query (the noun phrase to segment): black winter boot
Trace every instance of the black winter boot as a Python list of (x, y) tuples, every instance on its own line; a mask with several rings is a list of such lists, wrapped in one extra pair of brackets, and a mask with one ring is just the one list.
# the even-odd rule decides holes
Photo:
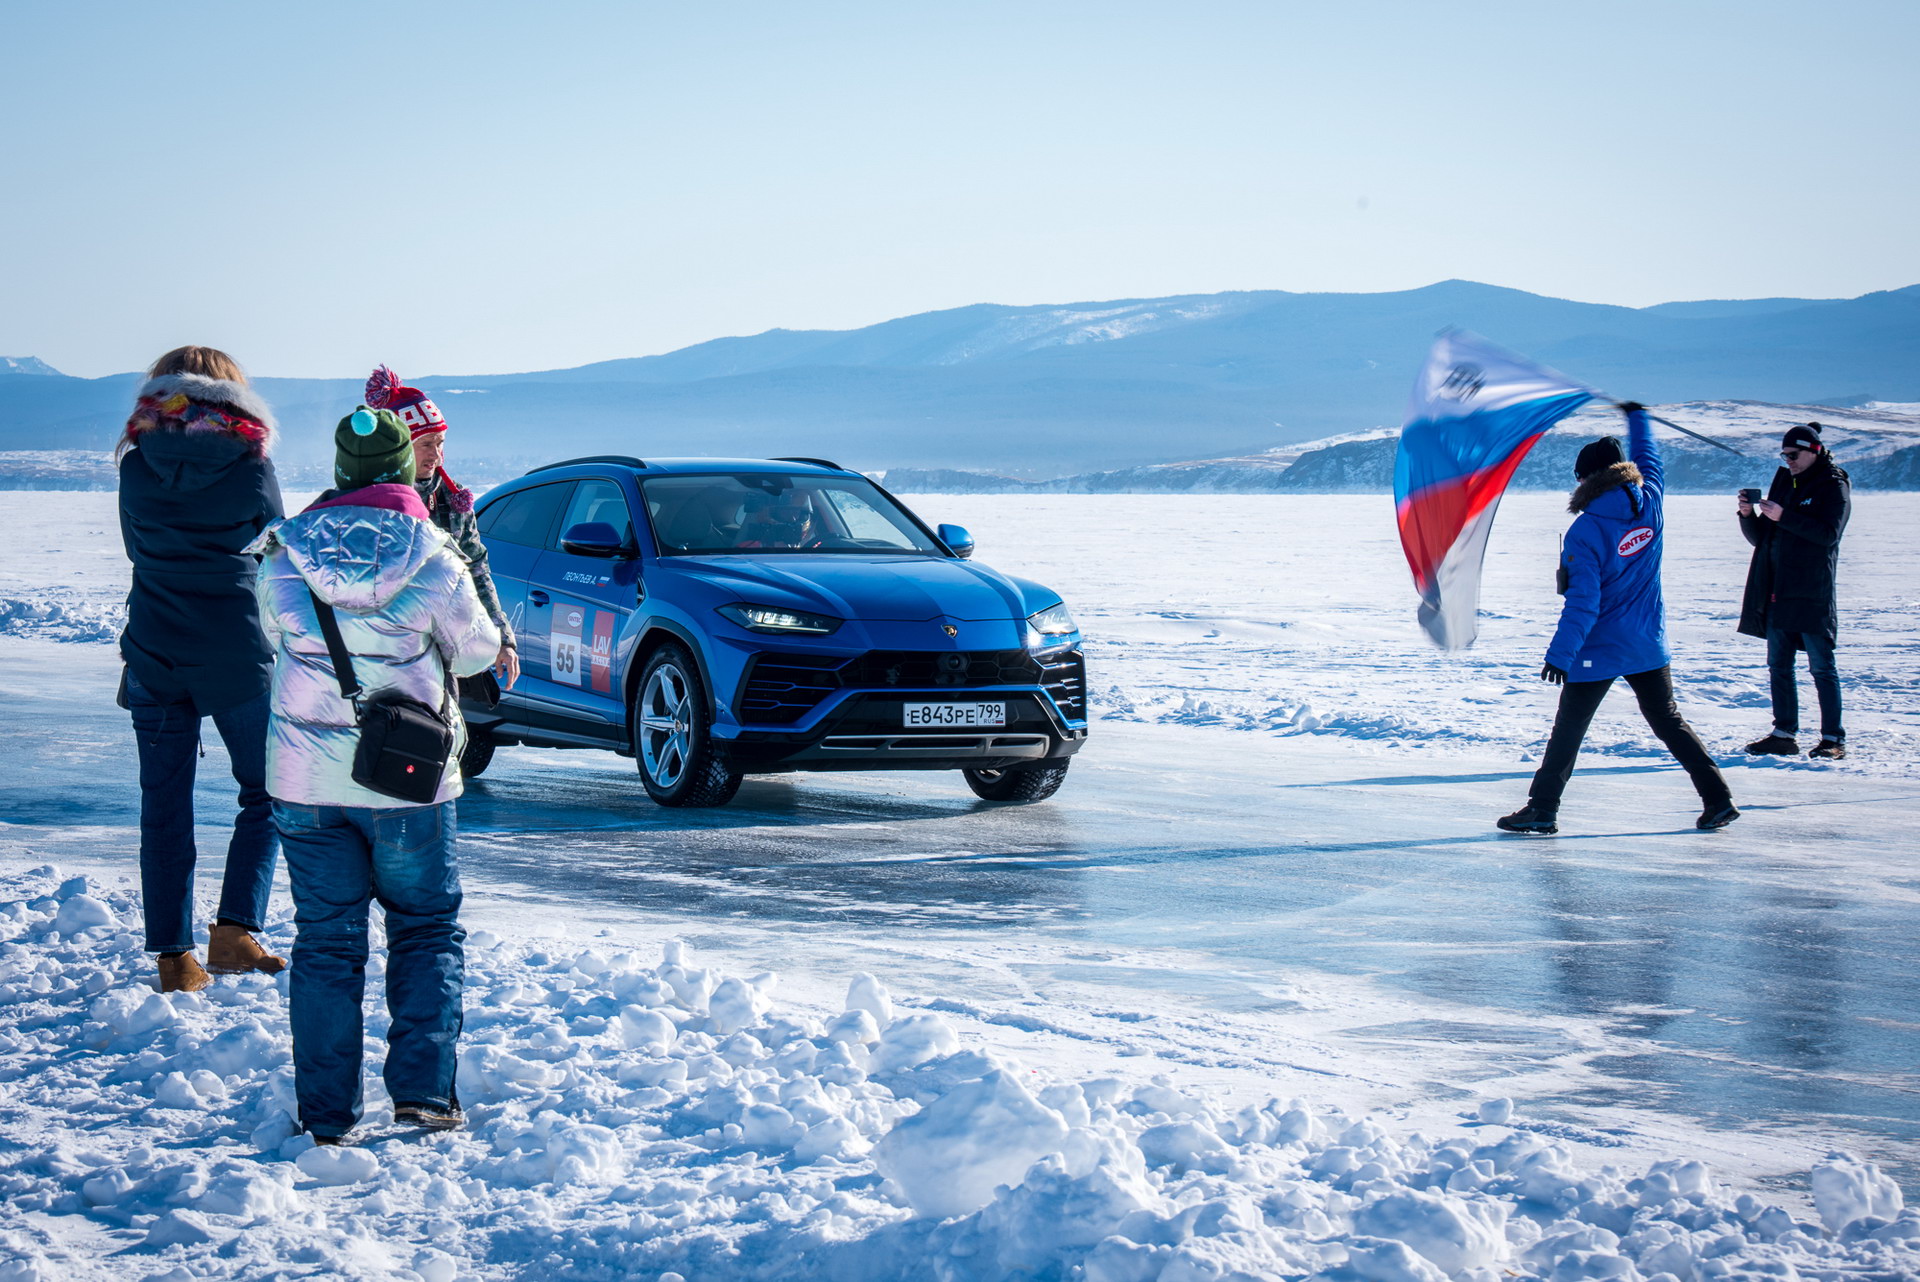
[(1496, 822), (1497, 827), (1504, 831), (1529, 834), (1553, 834), (1557, 832), (1557, 812), (1544, 809), (1530, 803), (1518, 811), (1500, 818)]
[(396, 1103), (394, 1113), (395, 1123), (418, 1126), (424, 1129), (440, 1131), (457, 1129), (464, 1124), (464, 1114), (456, 1098), (445, 1107), (422, 1103)]
[(1816, 748), (1809, 751), (1808, 756), (1815, 759), (1836, 760), (1843, 760), (1846, 756), (1846, 749), (1844, 743), (1836, 741), (1823, 739)]
[(1741, 812), (1729, 801), (1706, 803), (1701, 814), (1696, 821), (1696, 828), (1705, 831), (1717, 830), (1725, 827), (1740, 817)]
[(1770, 755), (1795, 756), (1799, 754), (1797, 743), (1794, 739), (1776, 732), (1745, 746), (1745, 752), (1749, 755)]

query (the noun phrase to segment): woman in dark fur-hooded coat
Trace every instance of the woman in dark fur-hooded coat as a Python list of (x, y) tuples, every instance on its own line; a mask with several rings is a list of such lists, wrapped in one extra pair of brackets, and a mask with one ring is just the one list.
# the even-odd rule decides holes
[(262, 929), (278, 846), (265, 785), (265, 740), (272, 655), (260, 623), (254, 586), (258, 560), (243, 550), (284, 510), (269, 452), (274, 432), (273, 417), (230, 357), (212, 348), (186, 347), (167, 353), (152, 366), (119, 445), (119, 509), (124, 546), (134, 568), (121, 649), (126, 666), (121, 701), (133, 717), (142, 776), (141, 867), (148, 950), (158, 954), (162, 988), (192, 990), (211, 982), (193, 955), (193, 784), (202, 720), (211, 717), (225, 742), (240, 793), (216, 921), (211, 929), (207, 965), (216, 971), (279, 970), (285, 963), (263, 951), (251, 932)]

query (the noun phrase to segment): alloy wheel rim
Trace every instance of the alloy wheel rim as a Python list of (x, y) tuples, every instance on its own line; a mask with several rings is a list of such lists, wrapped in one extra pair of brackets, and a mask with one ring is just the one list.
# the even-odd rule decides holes
[(659, 788), (672, 788), (685, 775), (690, 757), (692, 724), (688, 681), (676, 665), (669, 663), (656, 668), (648, 677), (640, 702), (640, 749), (643, 765), (650, 780)]

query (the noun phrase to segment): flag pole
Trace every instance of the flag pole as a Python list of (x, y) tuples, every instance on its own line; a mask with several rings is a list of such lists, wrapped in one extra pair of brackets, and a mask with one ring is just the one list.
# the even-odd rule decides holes
[[(1742, 458), (1749, 457), (1744, 452), (1713, 438), (1707, 436), (1660, 416), (1649, 413), (1647, 415), (1650, 421), (1661, 424), (1692, 438), (1696, 439)], [(1619, 409), (1621, 403), (1608, 396), (1603, 394), (1608, 403)]]
[(1663, 417), (1650, 414), (1648, 416), (1651, 421), (1664, 425), (1683, 434), (1711, 445), (1742, 458), (1750, 457), (1743, 452), (1722, 442), (1687, 428)]

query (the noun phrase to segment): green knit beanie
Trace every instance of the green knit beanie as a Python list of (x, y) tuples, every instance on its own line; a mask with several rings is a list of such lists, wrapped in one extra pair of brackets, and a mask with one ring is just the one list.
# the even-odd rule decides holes
[(416, 472), (409, 429), (395, 413), (386, 409), (375, 410), (363, 405), (339, 422), (335, 435), (334, 480), (337, 488), (347, 492), (380, 483), (414, 484)]

